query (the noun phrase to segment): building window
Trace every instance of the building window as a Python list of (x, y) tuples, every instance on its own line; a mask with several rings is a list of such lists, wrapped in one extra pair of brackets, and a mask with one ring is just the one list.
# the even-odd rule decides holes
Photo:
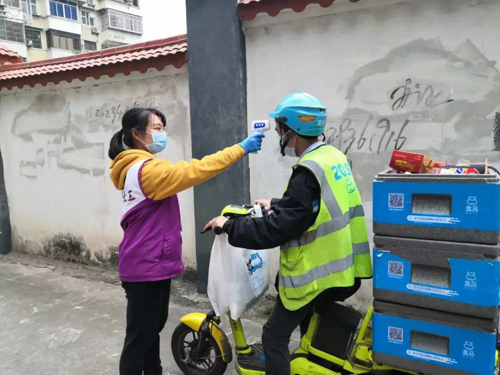
[(49, 48), (55, 48), (69, 50), (73, 51), (81, 49), (81, 43), (80, 36), (76, 34), (67, 33), (55, 30), (47, 30), (47, 40)]
[(117, 29), (120, 30), (139, 34), (143, 34), (143, 26), (142, 17), (120, 12), (113, 10), (108, 10), (104, 11), (101, 15), (102, 21), (102, 27), (105, 28)]
[(82, 11), (82, 23), (85, 25), (91, 26), (95, 26), (95, 17), (93, 13), (86, 11)]
[(37, 0), (22, 0), (22, 6), (23, 12), (27, 14), (38, 15)]
[(9, 41), (23, 43), (25, 42), (24, 35), (24, 23), (8, 21), (4, 19), (0, 19), (0, 40), (4, 40)]
[(3, 4), (7, 6), (12, 7), (20, 8), (20, 0), (3, 0)]
[(77, 9), (77, 4), (73, 2), (65, 0), (50, 0), (50, 11), (51, 15), (67, 19), (78, 20)]
[(27, 43), (32, 42), (32, 47), (42, 49), (42, 41), (41, 30), (33, 28), (27, 27), (25, 27), (25, 31), (26, 39)]
[(96, 42), (88, 41), (84, 41), (84, 49), (87, 51), (96, 51), (97, 49), (97, 44)]

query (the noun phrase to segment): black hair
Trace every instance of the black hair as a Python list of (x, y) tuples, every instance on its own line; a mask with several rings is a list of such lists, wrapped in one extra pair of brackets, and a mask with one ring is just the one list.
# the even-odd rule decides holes
[(166, 126), (166, 118), (164, 114), (158, 110), (153, 108), (145, 108), (135, 107), (126, 111), (122, 119), (122, 128), (118, 132), (114, 134), (111, 140), (108, 155), (113, 161), (121, 152), (125, 151), (125, 146), (131, 148), (135, 148), (132, 132), (133, 129), (144, 132), (149, 124), (150, 116), (155, 115), (161, 119), (163, 126)]

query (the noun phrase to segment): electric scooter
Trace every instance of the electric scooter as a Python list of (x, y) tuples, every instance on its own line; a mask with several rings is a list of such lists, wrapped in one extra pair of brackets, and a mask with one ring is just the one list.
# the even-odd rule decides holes
[[(315, 310), (306, 334), (302, 337), (300, 345), (291, 355), (291, 375), (322, 375), (367, 374), (371, 373), (382, 374), (418, 374), (411, 371), (380, 365), (372, 360), (372, 339), (371, 322), (373, 307), (369, 308), (365, 316), (353, 309), (336, 303)], [(172, 335), (171, 346), (176, 364), (185, 375), (222, 375), (233, 360), (233, 354), (230, 342), (224, 331), (220, 328), (221, 319), (212, 311), (207, 314), (193, 313), (184, 316)], [(265, 358), (262, 344), (247, 344), (241, 321), (232, 319), (228, 313), (231, 330), (235, 341), (236, 365), (237, 372), (241, 375), (265, 375)], [(237, 216), (255, 216), (255, 208), (251, 206), (232, 206), (225, 207), (221, 214), (229, 218)], [(215, 228), (215, 234), (222, 234), (221, 228)]]

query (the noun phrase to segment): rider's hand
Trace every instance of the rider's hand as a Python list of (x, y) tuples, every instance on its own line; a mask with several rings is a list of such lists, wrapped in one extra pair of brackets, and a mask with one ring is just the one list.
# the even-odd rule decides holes
[(204, 231), (210, 228), (214, 229), (217, 228), (223, 228), (224, 224), (229, 220), (226, 217), (220, 216), (216, 218), (215, 218), (205, 225)]
[(265, 136), (264, 133), (257, 132), (249, 136), (248, 138), (238, 144), (241, 146), (245, 149), (247, 155), (261, 150), (262, 143), (262, 139), (266, 137)]
[(256, 205), (261, 205), (263, 206), (265, 211), (267, 212), (271, 210), (271, 201), (266, 199), (258, 199), (253, 203)]

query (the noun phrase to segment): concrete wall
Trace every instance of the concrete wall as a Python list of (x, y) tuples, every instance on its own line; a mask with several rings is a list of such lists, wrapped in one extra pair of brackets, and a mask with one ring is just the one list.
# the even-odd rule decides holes
[(126, 44), (133, 44), (142, 42), (142, 35), (122, 31), (113, 29), (108, 29), (104, 30), (100, 29), (101, 30), (98, 38), (100, 44), (101, 44), (107, 41), (111, 41)]
[[(387, 168), (393, 148), (426, 153), (434, 159), (452, 162), (480, 162), (487, 158), (493, 163), (499, 162), (499, 114), (495, 126), (495, 113), (500, 112), (500, 75), (499, 71), (500, 49), (497, 35), (490, 30), (500, 15), (500, 3), (496, 0), (459, 0), (367, 1), (354, 4), (347, 1), (339, 0), (326, 9), (311, 5), (301, 14), (283, 10), (275, 19), (263, 14), (246, 24), (248, 76), (248, 120), (264, 119), (285, 95), (295, 91), (306, 91), (320, 98), (328, 107), (327, 141), (347, 153), (352, 160), (355, 176), (364, 201), (370, 232), (372, 211), (371, 183), (375, 174)], [(281, 196), (291, 172), (292, 160), (278, 155), (278, 138), (272, 131), (262, 152), (250, 159), (252, 198)], [(363, 305), (369, 301), (371, 284), (366, 283), (358, 299)]]
[[(168, 121), (169, 144), (165, 152), (158, 156), (174, 161), (191, 158), (191, 141), (190, 134), (187, 68), (177, 70), (168, 66), (163, 72), (133, 73), (129, 76), (117, 75), (113, 79), (107, 78), (42, 87), (38, 85), (33, 89), (0, 91), (0, 147), (3, 157), (7, 195), (9, 200), (10, 216), (13, 231), (14, 249), (22, 247), (28, 251), (41, 252), (44, 244), (66, 242), (80, 248), (81, 243), (72, 237), (81, 237), (91, 256), (109, 256), (112, 249), (118, 245), (122, 237), (122, 230), (119, 225), (122, 213), (120, 193), (113, 187), (108, 175), (109, 160), (107, 154), (110, 138), (121, 127), (120, 116), (129, 107), (135, 105), (156, 107), (166, 114)], [(184, 255), (190, 265), (195, 258), (193, 191), (188, 191), (180, 194), (180, 200), (184, 233)]]
[[(84, 47), (84, 41), (88, 41), (98, 43), (99, 39), (98, 34), (93, 33), (92, 30), (92, 26), (84, 25), (82, 23), (82, 50)], [(95, 27), (97, 27), (99, 31), (101, 29), (100, 28), (97, 24)], [(97, 19), (96, 17), (96, 25), (97, 23), (98, 17)]]

